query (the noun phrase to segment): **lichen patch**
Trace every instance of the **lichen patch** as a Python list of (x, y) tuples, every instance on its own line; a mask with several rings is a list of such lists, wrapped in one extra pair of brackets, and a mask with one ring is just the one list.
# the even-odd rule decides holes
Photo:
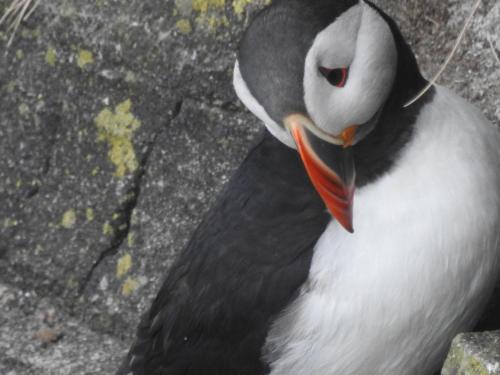
[(128, 277), (124, 282), (122, 285), (122, 295), (126, 297), (130, 296), (139, 286), (139, 284), (137, 281), (130, 277)]
[(141, 126), (141, 122), (137, 119), (131, 111), (132, 103), (130, 99), (128, 99), (117, 105), (113, 111), (108, 107), (104, 108), (95, 119), (95, 123), (98, 130), (97, 142), (107, 142), (109, 149), (108, 156), (110, 160), (116, 167), (115, 176), (122, 178), (128, 173), (132, 173), (136, 171), (138, 167), (138, 163), (134, 147), (132, 141), (135, 131)]
[(64, 213), (62, 218), (61, 221), (61, 225), (63, 228), (70, 229), (74, 228), (74, 227), (76, 223), (76, 213), (74, 209), (69, 209)]
[(55, 66), (57, 58), (57, 53), (55, 49), (51, 47), (49, 47), (46, 52), (45, 55), (45, 62), (49, 65), (53, 67)]
[(175, 0), (176, 6), (174, 10), (174, 15), (180, 17), (176, 24), (177, 29), (184, 34), (189, 34), (192, 30), (192, 23), (188, 19), (192, 17), (195, 24), (203, 29), (208, 29), (214, 31), (222, 27), (228, 27), (230, 24), (229, 20), (231, 12), (239, 18), (245, 13), (247, 7), (251, 4), (265, 5), (269, 4), (272, 0)]
[(87, 222), (92, 222), (94, 219), (94, 211), (93, 209), (89, 207), (90, 208), (86, 208), (86, 216)]
[(130, 254), (126, 253), (118, 260), (116, 270), (116, 277), (120, 279), (121, 278), (130, 271), (130, 270), (132, 266), (132, 258)]
[(180, 33), (184, 34), (188, 34), (191, 33), (192, 29), (192, 27), (190, 21), (187, 19), (181, 19), (176, 22), (176, 26)]
[(77, 65), (82, 69), (86, 68), (85, 67), (94, 63), (93, 53), (91, 51), (83, 49), (80, 49), (77, 56)]

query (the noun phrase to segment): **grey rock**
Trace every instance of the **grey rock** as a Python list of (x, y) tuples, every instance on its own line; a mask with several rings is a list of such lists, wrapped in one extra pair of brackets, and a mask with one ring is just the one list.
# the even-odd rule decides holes
[(496, 375), (500, 374), (500, 331), (495, 332), (483, 333), (467, 333), (459, 335), (453, 342), (451, 348), (450, 353), (443, 368), (442, 375)]
[[(8, 36), (4, 28), (0, 28), (0, 244), (0, 283), (8, 295), (30, 295), (17, 304), (0, 307), (0, 348), (9, 348), (8, 354), (0, 354), (0, 374), (64, 374), (67, 368), (74, 374), (110, 374), (131, 341), (140, 315), (146, 310), (176, 256), (260, 132), (262, 126), (240, 105), (230, 85), (237, 41), (253, 13), (267, 0), (235, 0), (222, 2), (203, 0), (147, 0), (112, 1), (44, 0), (27, 22), (23, 23), (10, 50), (3, 54)], [(500, 124), (500, 64), (494, 54), (500, 54), (500, 4), (493, 0), (485, 0), (464, 45), (440, 81), (479, 106), (496, 126)], [(395, 17), (416, 53), (427, 78), (437, 70), (453, 42), (472, 4), (454, 1), (379, 0), (381, 7)], [(42, 348), (22, 334), (24, 325), (34, 331), (43, 325), (38, 312), (48, 305), (57, 311), (61, 325), (69, 328), (61, 340)], [(481, 329), (500, 328), (500, 290), (482, 321)], [(10, 1), (0, 0), (0, 13)], [(85, 358), (93, 358), (92, 362), (85, 369)]]
[(64, 374), (103, 374), (112, 373), (114, 369), (114, 363), (118, 361), (126, 348), (123, 342), (111, 336), (93, 331), (87, 327), (80, 319), (69, 316), (58, 309), (52, 300), (41, 296), (33, 292), (26, 292), (8, 285), (0, 284), (0, 374), (4, 375), (26, 374), (41, 375)]

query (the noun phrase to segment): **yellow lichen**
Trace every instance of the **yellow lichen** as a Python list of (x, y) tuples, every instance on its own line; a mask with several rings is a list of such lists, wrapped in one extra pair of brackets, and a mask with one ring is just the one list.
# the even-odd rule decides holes
[(131, 113), (132, 101), (128, 99), (116, 106), (114, 112), (107, 107), (101, 111), (95, 119), (95, 123), (98, 130), (98, 142), (106, 141), (110, 148), (108, 155), (109, 158), (116, 168), (115, 175), (120, 178), (124, 177), (126, 173), (133, 172), (138, 168), (138, 163), (132, 141), (133, 133), (141, 126), (141, 122)]
[(19, 49), (17, 50), (16, 51), (16, 57), (18, 60), (22, 60), (24, 58), (24, 54), (23, 50)]
[(244, 12), (247, 6), (248, 5), (252, 3), (252, 0), (233, 0), (232, 6), (233, 6), (234, 13), (238, 15), (242, 15)]
[(16, 188), (18, 188), (18, 189), (22, 187), (22, 180), (17, 180), (16, 183)]
[(128, 277), (124, 282), (122, 286), (122, 294), (127, 297), (128, 296), (130, 296), (139, 286), (138, 282), (132, 278), (130, 277)]
[(206, 26), (210, 29), (214, 30), (222, 25), (228, 25), (227, 17), (223, 14), (225, 6), (225, 0), (192, 0), (192, 11), (197, 12), (196, 23), (202, 26)]
[(83, 49), (80, 49), (78, 53), (77, 60), (77, 65), (83, 70), (86, 66), (94, 63), (93, 55), (91, 51)]
[(225, 0), (192, 0), (192, 9), (200, 13), (207, 13), (207, 11), (215, 9), (219, 9), (224, 8), (225, 4)]
[(76, 213), (74, 209), (69, 209), (64, 213), (62, 218), (61, 221), (61, 226), (67, 229), (69, 229), (74, 228), (74, 227), (76, 223)]
[(195, 21), (197, 25), (208, 29), (215, 30), (222, 26), (226, 27), (229, 26), (228, 11), (225, 7), (226, 3), (230, 5), (234, 14), (241, 19), (249, 4), (264, 5), (271, 4), (271, 0), (191, 0), (191, 6), (189, 9), (189, 0), (175, 0), (174, 16), (182, 17), (176, 24), (178, 29), (182, 32), (186, 33), (191, 32), (192, 27), (187, 18), (194, 13), (195, 17)]
[(114, 233), (113, 227), (111, 225), (107, 220), (103, 225), (102, 231), (103, 235), (108, 236), (112, 236)]
[(192, 29), (192, 27), (190, 21), (187, 19), (181, 19), (176, 22), (176, 26), (179, 31), (183, 34), (187, 34), (191, 33)]
[(229, 24), (229, 22), (226, 16), (218, 16), (212, 15), (202, 19), (198, 18), (198, 22), (202, 22), (206, 23), (209, 28), (209, 29), (214, 30), (220, 27), (221, 26), (226, 26), (226, 28)]
[(131, 254), (127, 253), (119, 259), (117, 263), (116, 272), (116, 276), (117, 278), (121, 278), (126, 274), (128, 273), (132, 266), (132, 259)]
[(55, 49), (51, 47), (49, 47), (46, 52), (45, 55), (45, 60), (47, 64), (53, 67), (56, 63), (57, 54)]
[(86, 218), (88, 222), (90, 222), (94, 220), (94, 210), (91, 208), (86, 208)]

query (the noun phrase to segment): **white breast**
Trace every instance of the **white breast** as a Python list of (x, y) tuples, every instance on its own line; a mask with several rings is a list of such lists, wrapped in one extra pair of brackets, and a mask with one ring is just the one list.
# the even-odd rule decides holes
[(500, 184), (500, 133), (478, 111), (446, 89), (438, 88), (434, 100), (424, 108), (420, 114), (413, 139), (394, 168), (375, 183), (356, 192), (354, 213), (354, 235), (344, 232), (336, 222), (332, 222), (317, 243), (308, 281), (297, 299), (273, 325), (266, 347), (267, 355), (272, 361), (272, 375), (427, 375), (438, 369), (454, 334), (472, 327), (489, 296), (499, 270), (500, 260), (499, 242)]

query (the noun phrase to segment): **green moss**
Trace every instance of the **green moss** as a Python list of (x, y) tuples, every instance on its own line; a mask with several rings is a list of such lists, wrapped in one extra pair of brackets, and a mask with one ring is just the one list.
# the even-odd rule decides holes
[(45, 62), (49, 65), (53, 67), (55, 66), (57, 57), (57, 54), (55, 49), (51, 47), (49, 47), (46, 52), (45, 55)]
[(128, 173), (134, 172), (138, 167), (138, 163), (132, 141), (133, 136), (136, 130), (141, 126), (141, 122), (131, 113), (132, 101), (128, 99), (117, 105), (113, 111), (109, 108), (104, 108), (95, 119), (95, 123), (98, 130), (98, 142), (107, 142), (110, 148), (108, 154), (109, 159), (116, 166), (115, 176), (122, 178)]
[(76, 213), (74, 209), (69, 209), (64, 213), (62, 218), (61, 221), (61, 225), (63, 228), (70, 229), (74, 228), (74, 227), (76, 223)]
[(445, 363), (442, 374), (446, 375), (450, 374), (459, 375), (490, 375), (490, 372), (483, 365), (478, 359), (465, 353), (462, 347), (459, 342), (454, 342), (451, 350)]
[(468, 356), (466, 359), (462, 364), (461, 368), (459, 372), (460, 375), (489, 375), (490, 373), (476, 358)]
[(78, 52), (77, 59), (77, 65), (82, 69), (83, 69), (88, 65), (94, 64), (94, 60), (92, 52), (88, 50), (82, 49), (81, 48)]

